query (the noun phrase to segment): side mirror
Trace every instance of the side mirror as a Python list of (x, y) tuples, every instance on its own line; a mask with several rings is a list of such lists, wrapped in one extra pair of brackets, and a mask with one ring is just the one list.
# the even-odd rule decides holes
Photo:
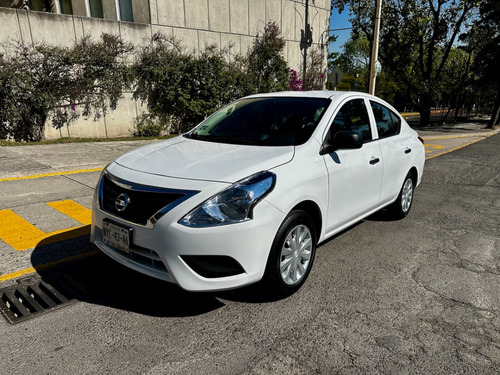
[(332, 144), (328, 140), (321, 146), (320, 151), (320, 155), (328, 154), (340, 149), (358, 149), (362, 147), (363, 143), (360, 133), (353, 131), (340, 131), (335, 134)]

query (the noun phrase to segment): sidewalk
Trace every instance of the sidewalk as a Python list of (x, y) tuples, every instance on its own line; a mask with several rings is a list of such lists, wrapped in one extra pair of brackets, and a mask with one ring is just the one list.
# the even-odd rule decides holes
[(82, 171), (82, 172), (99, 170), (119, 156), (129, 151), (141, 146), (156, 141), (154, 140), (140, 140), (136, 141), (126, 141), (75, 143), (40, 145), (12, 146), (6, 146), (0, 147), (0, 181), (10, 179), (26, 176), (59, 174), (70, 171)]
[[(97, 171), (101, 169), (117, 157), (135, 148), (156, 141), (154, 140), (139, 140), (137, 141), (120, 141), (106, 142), (42, 145), (34, 145), (6, 147), (0, 147), (0, 182), (7, 180), (39, 175), (63, 174), (68, 173), (91, 171)], [(432, 158), (484, 139), (489, 136), (500, 133), (500, 129), (490, 130), (485, 129), (486, 123), (482, 121), (427, 127), (423, 128), (417, 126), (413, 127), (425, 141), (427, 158)]]
[(426, 158), (429, 159), (445, 154), (474, 143), (483, 140), (488, 137), (500, 133), (500, 128), (494, 129), (486, 129), (487, 122), (483, 120), (479, 119), (476, 121), (464, 122), (453, 124), (447, 124), (436, 126), (421, 127), (419, 126), (412, 126), (425, 141), (426, 153)]

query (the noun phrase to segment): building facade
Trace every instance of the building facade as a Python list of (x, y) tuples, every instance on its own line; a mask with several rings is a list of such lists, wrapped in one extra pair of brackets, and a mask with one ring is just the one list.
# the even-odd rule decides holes
[[(291, 68), (299, 72), (303, 71), (304, 51), (318, 50), (323, 56), (326, 71), (327, 47), (330, 7), (330, 0), (0, 0), (0, 43), (19, 41), (25, 44), (44, 43), (61, 46), (69, 46), (88, 35), (97, 40), (102, 33), (114, 34), (138, 47), (150, 43), (151, 37), (158, 32), (175, 37), (187, 51), (200, 51), (207, 45), (215, 45), (222, 49), (230, 46), (234, 54), (245, 54), (252, 45), (256, 37), (262, 34), (267, 21), (275, 22), (279, 27), (286, 42), (284, 56)], [(116, 109), (97, 122), (82, 119), (58, 131), (47, 126), (46, 137), (51, 138), (64, 136), (105, 137), (128, 135), (135, 117), (144, 109), (127, 94)]]

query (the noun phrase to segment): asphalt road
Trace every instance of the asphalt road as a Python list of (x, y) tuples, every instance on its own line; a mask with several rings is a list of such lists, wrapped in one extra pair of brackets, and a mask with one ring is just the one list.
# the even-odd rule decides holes
[[(229, 292), (205, 294), (187, 293), (174, 286), (129, 271), (99, 255), (85, 256), (93, 250), (84, 237), (78, 236), (78, 228), (85, 228), (85, 209), (79, 217), (68, 200), (88, 209), (98, 170), (22, 180), (14, 179), (15, 172), (6, 172), (0, 185), (1, 208), (8, 209), (38, 228), (48, 236), (32, 248), (18, 250), (4, 241), (0, 243), (0, 277), (31, 266), (36, 273), (26, 272), (27, 277), (56, 285), (67, 283), (72, 285), (74, 303), (14, 325), (0, 319), (0, 373), (5, 374), (45, 373), (50, 374), (315, 374), (372, 374), (498, 374), (500, 366), (500, 172), (500, 135), (495, 135), (455, 151), (427, 160), (423, 182), (417, 190), (411, 214), (402, 221), (386, 221), (383, 213), (373, 216), (320, 246), (309, 279), (299, 292), (283, 300), (267, 301), (256, 287)], [(58, 165), (48, 167), (32, 165), (31, 174), (58, 171)], [(112, 157), (120, 146), (100, 145)], [(46, 203), (56, 202), (58, 220), (51, 220), (54, 209)], [(11, 277), (1, 285), (15, 285), (21, 278)], [(43, 163), (33, 153), (27, 160)], [(57, 259), (76, 259), (56, 265)], [(100, 169), (95, 165), (85, 165), (90, 169)]]

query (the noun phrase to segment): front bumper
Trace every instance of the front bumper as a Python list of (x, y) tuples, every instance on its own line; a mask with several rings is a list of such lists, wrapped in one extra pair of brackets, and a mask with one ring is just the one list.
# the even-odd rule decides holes
[[(100, 209), (98, 201), (94, 199), (92, 214), (91, 241), (102, 251), (116, 261), (130, 268), (153, 277), (177, 284), (184, 289), (192, 291), (210, 291), (230, 289), (250, 284), (258, 281), (262, 278), (274, 237), (285, 215), (264, 199), (254, 208), (253, 219), (240, 223), (207, 228), (192, 228), (181, 225), (178, 221), (200, 203), (221, 189), (221, 183), (205, 183), (205, 188), (197, 195), (181, 203), (158, 220), (152, 228), (134, 224), (113, 216)], [(102, 219), (108, 219), (118, 224), (132, 229), (132, 241), (129, 254), (105, 244), (102, 240)]]

